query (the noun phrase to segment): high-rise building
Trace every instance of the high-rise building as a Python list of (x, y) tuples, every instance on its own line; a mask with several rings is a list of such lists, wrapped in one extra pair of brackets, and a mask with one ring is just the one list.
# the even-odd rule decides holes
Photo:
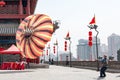
[(77, 46), (77, 52), (78, 60), (88, 60), (90, 55), (89, 51), (90, 53), (90, 50), (88, 46), (88, 41), (83, 39), (81, 39), (77, 42), (79, 43)]
[(101, 52), (100, 56), (103, 57), (104, 55), (108, 56), (108, 46), (105, 44), (101, 44), (100, 49), (100, 54)]
[(115, 58), (113, 59), (116, 60), (117, 60), (117, 50), (119, 50), (120, 48), (120, 36), (113, 33), (113, 34), (108, 37), (108, 55)]
[[(92, 61), (96, 60), (97, 58), (96, 51), (96, 39), (97, 38), (93, 37), (93, 43), (92, 47), (89, 47), (88, 44), (88, 40), (82, 39), (81, 38), (78, 42), (79, 44), (77, 46), (77, 59), (79, 60)], [(98, 42), (97, 41), (98, 44), (98, 56), (100, 52), (100, 39), (97, 40)]]

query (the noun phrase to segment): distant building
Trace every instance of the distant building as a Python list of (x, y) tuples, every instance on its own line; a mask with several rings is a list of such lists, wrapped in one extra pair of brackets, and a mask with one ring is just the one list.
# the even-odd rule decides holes
[(69, 53), (63, 53), (59, 55), (59, 60), (62, 61), (66, 61), (66, 57), (67, 55), (69, 60)]
[(108, 46), (105, 44), (101, 44), (100, 51), (101, 55), (100, 53), (100, 56), (103, 57), (103, 55), (107, 55), (108, 57)]
[(79, 44), (77, 46), (77, 56), (78, 60), (89, 60), (90, 58), (89, 59), (90, 53), (89, 54), (90, 50), (90, 49), (88, 45), (88, 41), (84, 39), (80, 39), (78, 42)]
[[(87, 61), (92, 61), (97, 59), (96, 52), (96, 39), (97, 38), (93, 37), (93, 43), (92, 47), (89, 47), (88, 44), (88, 40), (82, 39), (81, 38), (78, 42), (79, 44), (77, 46), (77, 58), (78, 60)], [(100, 52), (100, 39), (98, 39), (98, 55)]]
[(113, 33), (113, 34), (108, 37), (108, 55), (114, 57), (114, 60), (117, 60), (117, 50), (120, 49), (120, 36)]

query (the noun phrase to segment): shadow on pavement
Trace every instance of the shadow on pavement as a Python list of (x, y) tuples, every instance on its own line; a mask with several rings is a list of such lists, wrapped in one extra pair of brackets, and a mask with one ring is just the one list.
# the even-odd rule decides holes
[(97, 78), (92, 78), (95, 80), (105, 80), (105, 77), (99, 77)]
[(105, 79), (105, 77), (98, 77), (97, 80), (101, 80)]
[(116, 76), (119, 77), (120, 77), (120, 75)]
[(7, 74), (14, 73), (12, 74), (17, 73), (22, 73), (31, 72), (35, 72), (33, 71), (26, 71), (20, 70), (22, 71), (4, 71), (0, 72), (0, 74)]

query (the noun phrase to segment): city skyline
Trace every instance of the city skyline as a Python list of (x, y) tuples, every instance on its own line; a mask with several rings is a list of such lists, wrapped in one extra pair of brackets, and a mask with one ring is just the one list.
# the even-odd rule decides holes
[[(103, 57), (105, 55), (110, 59), (112, 57), (114, 58), (111, 60), (117, 61), (118, 60), (117, 56), (117, 52), (120, 48), (120, 44), (119, 46), (120, 42), (120, 35), (115, 34), (113, 33), (112, 35), (108, 36), (107, 40), (108, 38), (108, 45), (103, 44), (99, 44), (100, 42), (99, 37), (98, 40), (98, 57)], [(96, 44), (95, 37), (93, 37), (93, 42), (92, 40), (93, 44), (90, 48), (88, 45), (88, 40), (84, 39), (80, 39), (79, 42), (79, 44), (77, 46), (77, 57), (81, 60), (96, 60), (97, 56), (96, 55)]]
[[(42, 0), (38, 0), (37, 6), (36, 7), (35, 14), (40, 14), (40, 13), (49, 15), (52, 19), (53, 21), (55, 20), (59, 20), (61, 24), (60, 23), (60, 27), (55, 33), (55, 35), (53, 35), (52, 40), (54, 43), (55, 39), (58, 39), (59, 45), (59, 50), (64, 50), (64, 38), (69, 30), (71, 38), (72, 44), (70, 45), (74, 46), (72, 48), (72, 52), (75, 53), (76, 53), (76, 45), (78, 44), (78, 40), (81, 39), (88, 39), (88, 33), (89, 29), (87, 26), (95, 14), (96, 19), (96, 23), (98, 26), (99, 36), (98, 34), (99, 39), (100, 37), (101, 43), (107, 44), (107, 37), (113, 33), (118, 34), (120, 34), (120, 32), (118, 28), (119, 27), (120, 9), (119, 11), (120, 4), (119, 6), (120, 1), (118, 0), (99, 0), (101, 1), (95, 0), (60, 0), (53, 0), (55, 1), (46, 0), (40, 1)], [(96, 34), (97, 33), (93, 30), (92, 29), (94, 37)], [(53, 44), (52, 42), (51, 44)]]

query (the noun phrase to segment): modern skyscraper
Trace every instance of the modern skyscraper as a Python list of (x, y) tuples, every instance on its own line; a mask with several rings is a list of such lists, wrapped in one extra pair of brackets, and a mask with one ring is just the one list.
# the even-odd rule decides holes
[(90, 55), (90, 53), (88, 52), (90, 52), (88, 44), (88, 41), (83, 39), (81, 39), (77, 42), (79, 43), (77, 46), (77, 55), (79, 60), (88, 60)]
[[(89, 47), (88, 44), (88, 40), (82, 39), (81, 38), (78, 42), (79, 44), (77, 46), (77, 56), (78, 60), (81, 60), (90, 61), (88, 60), (93, 61), (97, 59), (96, 52), (96, 39), (97, 38), (93, 37), (93, 43), (92, 47)], [(100, 52), (100, 39), (98, 39), (98, 55)]]
[(105, 44), (101, 44), (100, 49), (100, 54), (101, 52), (100, 56), (103, 57), (104, 55), (108, 56), (108, 46)]
[(108, 37), (108, 52), (109, 56), (114, 57), (114, 60), (117, 60), (117, 50), (120, 49), (120, 36), (113, 33), (113, 34)]

